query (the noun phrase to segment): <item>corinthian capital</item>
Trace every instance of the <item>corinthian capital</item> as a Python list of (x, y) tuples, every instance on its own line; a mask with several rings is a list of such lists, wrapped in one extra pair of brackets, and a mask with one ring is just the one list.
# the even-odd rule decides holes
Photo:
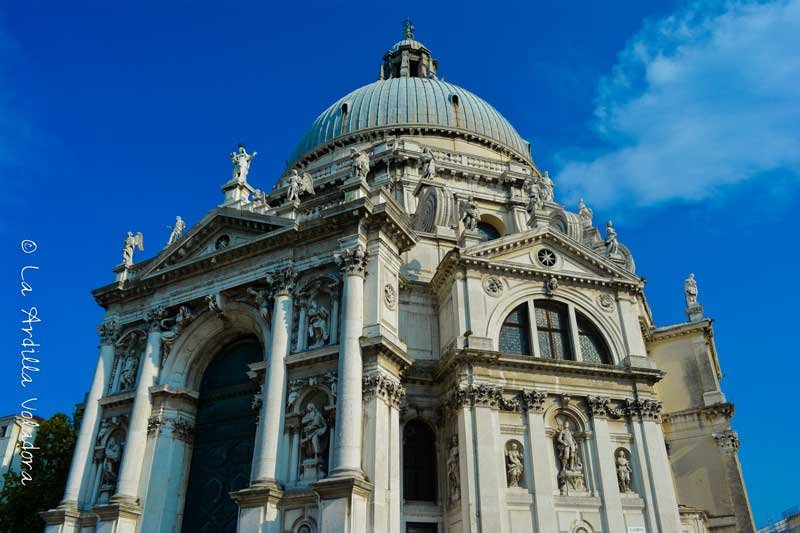
[(347, 248), (338, 253), (334, 254), (334, 259), (344, 274), (352, 274), (364, 276), (366, 272), (366, 266), (369, 258), (362, 245), (357, 245), (351, 248)]
[(114, 344), (118, 337), (121, 329), (115, 320), (111, 320), (100, 324), (97, 327), (98, 334), (100, 338), (101, 345), (105, 345)]
[(724, 451), (732, 452), (738, 450), (739, 446), (739, 441), (738, 434), (732, 430), (726, 430), (720, 433), (714, 433), (713, 436), (718, 446)]
[(266, 279), (267, 283), (269, 284), (275, 295), (288, 295), (293, 291), (297, 280), (297, 272), (291, 267), (290, 267), (271, 273), (267, 274)]

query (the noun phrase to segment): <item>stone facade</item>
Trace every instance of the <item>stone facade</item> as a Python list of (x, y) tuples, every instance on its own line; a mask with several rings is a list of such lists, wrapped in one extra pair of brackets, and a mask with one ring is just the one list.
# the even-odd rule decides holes
[[(100, 353), (62, 506), (43, 513), (49, 532), (185, 532), (186, 515), (199, 506), (217, 518), (234, 508), (225, 530), (247, 532), (600, 532), (753, 531), (752, 519), (737, 457), (739, 441), (729, 422), (734, 410), (723, 395), (710, 321), (702, 317), (695, 284), (687, 295), (689, 323), (655, 328), (631, 254), (610, 221), (600, 233), (585, 202), (574, 213), (556, 201), (553, 181), (534, 164), (525, 142), (493, 108), (472, 94), (436, 79), (437, 62), (410, 33), (385, 55), (378, 82), (351, 93), (324, 112), (304, 138), (287, 173), (269, 193), (249, 185), (259, 174), (245, 146), (232, 155), (235, 176), (223, 186), (224, 201), (194, 226), (169, 235), (169, 244), (152, 259), (119, 265), (115, 282), (93, 292), (107, 316), (99, 329)], [(235, 437), (198, 430), (227, 401), (249, 389), (246, 406), (230, 414), (255, 428), (255, 442), (239, 442), (253, 452), (237, 456)], [(246, 338), (258, 343), (262, 355), (243, 370), (251, 382), (234, 385), (204, 371)], [(249, 466), (249, 479), (201, 474), (192, 455), (201, 451), (212, 461)], [(416, 100), (394, 99), (379, 87), (399, 87)], [(365, 119), (386, 104), (391, 110)]]

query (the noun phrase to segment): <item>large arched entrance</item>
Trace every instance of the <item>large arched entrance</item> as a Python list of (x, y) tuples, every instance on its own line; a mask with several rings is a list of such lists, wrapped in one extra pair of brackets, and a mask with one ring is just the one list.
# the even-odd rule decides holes
[(196, 430), (182, 528), (182, 533), (236, 533), (238, 508), (229, 493), (249, 486), (252, 459), (256, 430), (256, 414), (251, 407), (254, 395), (258, 390), (256, 384), (247, 377), (248, 365), (262, 359), (263, 349), (256, 338), (244, 338), (220, 350), (206, 369), (201, 383), (199, 403), (196, 418)]

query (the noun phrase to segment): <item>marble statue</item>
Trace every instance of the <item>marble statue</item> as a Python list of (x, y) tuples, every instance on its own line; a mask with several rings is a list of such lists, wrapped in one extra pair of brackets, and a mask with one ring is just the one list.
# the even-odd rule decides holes
[(694, 274), (690, 273), (684, 284), (686, 305), (688, 307), (696, 307), (698, 304), (698, 289)]
[(105, 447), (104, 460), (102, 471), (101, 486), (101, 490), (107, 491), (115, 489), (122, 455), (122, 447), (116, 436), (112, 435), (108, 440)]
[(286, 203), (298, 202), (302, 193), (316, 194), (313, 185), (313, 179), (309, 173), (303, 173), (301, 176), (296, 169), (291, 169), (287, 178), (287, 184)]
[(578, 453), (578, 446), (571, 430), (571, 424), (569, 420), (565, 420), (562, 426), (559, 430), (556, 437), (557, 450), (562, 469), (569, 472), (577, 472), (582, 470), (582, 465)]
[(370, 160), (369, 156), (366, 152), (352, 148), (351, 149), (351, 156), (353, 176), (362, 179), (366, 179), (370, 169)]
[(450, 501), (457, 501), (460, 497), (460, 483), (459, 450), (458, 437), (452, 434), (450, 443), (447, 461), (448, 483)]
[(480, 212), (474, 200), (474, 197), (470, 197), (468, 200), (462, 203), (462, 212), (461, 221), (464, 225), (464, 229), (472, 231), (476, 230), (480, 217)]
[(525, 183), (525, 188), (528, 194), (528, 202), (526, 210), (531, 216), (535, 214), (537, 210), (542, 207), (542, 200), (538, 183), (536, 179), (532, 177), (527, 179)]
[(162, 341), (169, 345), (175, 341), (195, 317), (190, 308), (186, 305), (181, 305), (174, 315), (161, 319), (160, 324), (162, 331)]
[(249, 294), (254, 298), (255, 302), (259, 309), (259, 313), (266, 323), (270, 323), (270, 304), (267, 295), (267, 291), (263, 289), (257, 289), (252, 287), (248, 287), (247, 292)]
[(269, 209), (270, 207), (267, 201), (265, 193), (260, 189), (256, 189), (253, 193), (252, 198), (252, 202), (253, 208), (262, 208)]
[(628, 458), (623, 450), (620, 450), (616, 458), (616, 467), (619, 486), (621, 492), (624, 493), (631, 492), (631, 487), (632, 469)]
[(300, 444), (305, 446), (309, 444), (313, 458), (318, 460), (321, 459), (324, 450), (322, 439), (325, 435), (328, 429), (328, 425), (318, 407), (313, 403), (309, 403), (306, 408), (306, 412), (302, 419), (303, 432), (304, 436)]
[(139, 356), (133, 353), (130, 353), (125, 357), (120, 375), (119, 390), (121, 392), (132, 390), (135, 384), (138, 372), (139, 364)]
[(605, 243), (607, 256), (612, 257), (618, 255), (619, 245), (617, 237), (617, 233), (613, 226), (613, 222), (609, 220), (606, 226), (606, 234)]
[(549, 174), (546, 170), (543, 175), (538, 179), (539, 192), (542, 202), (554, 202), (554, 190), (555, 186), (554, 182), (550, 179)]
[(144, 252), (143, 241), (143, 236), (141, 232), (139, 232), (134, 236), (132, 232), (129, 231), (124, 241), (123, 250), (123, 263), (125, 266), (129, 266), (133, 265), (134, 248), (138, 247), (139, 251)]
[(167, 247), (171, 245), (179, 239), (185, 229), (185, 223), (180, 215), (176, 217), (175, 225), (171, 227), (171, 232), (167, 243)]
[(257, 152), (253, 152), (252, 154), (248, 154), (244, 145), (239, 143), (237, 152), (231, 152), (231, 158), (233, 165), (233, 180), (240, 184), (246, 183), (246, 179), (253, 159), (257, 154)]
[(515, 442), (511, 442), (506, 452), (507, 477), (508, 487), (516, 488), (520, 486), (519, 484), (524, 472), (523, 453)]
[(579, 207), (578, 214), (582, 222), (584, 227), (591, 227), (592, 225), (593, 211), (587, 207), (582, 197), (579, 201)]
[(315, 298), (311, 298), (307, 312), (308, 322), (308, 335), (311, 340), (308, 348), (316, 348), (324, 345), (329, 340), (329, 319), (330, 317), (328, 309), (323, 305), (318, 303)]
[(429, 148), (425, 147), (422, 151), (420, 158), (421, 166), (420, 178), (424, 180), (427, 179), (431, 179), (435, 176), (436, 170), (436, 166), (435, 159)]

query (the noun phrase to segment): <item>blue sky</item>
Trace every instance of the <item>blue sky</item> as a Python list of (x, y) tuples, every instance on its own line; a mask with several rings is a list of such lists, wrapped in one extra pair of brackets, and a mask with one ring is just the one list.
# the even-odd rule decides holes
[[(318, 113), (346, 92), (376, 79), (381, 56), (401, 35), (403, 18), (412, 17), (418, 35), (440, 61), (440, 75), (490, 101), (532, 144), (535, 161), (555, 178), (557, 199), (574, 206), (580, 196), (594, 209), (597, 222), (613, 217), (621, 240), (632, 250), (658, 325), (683, 321), (682, 281), (690, 271), (697, 273), (701, 302), (714, 320), (725, 393), (737, 408), (733, 423), (741, 438), (740, 456), (757, 524), (800, 502), (796, 448), (800, 426), (793, 421), (797, 359), (795, 303), (800, 297), (796, 280), (800, 169), (800, 0), (773, 2), (638, 2), (624, 0), (601, 3), (530, 2), (460, 3), (285, 3), (139, 2), (134, 6), (95, 2), (5, 2), (0, 9), (0, 237), (4, 290), (1, 331), (6, 349), (0, 377), (0, 414), (18, 412), (20, 400), (36, 395), (41, 416), (72, 409), (89, 386), (97, 354), (95, 329), (102, 316), (89, 291), (112, 281), (125, 231), (143, 231), (147, 258), (159, 250), (177, 213), (191, 225), (222, 200), (220, 186), (230, 175), (229, 153), (239, 141), (260, 152), (249, 175), (254, 186), (268, 189), (279, 176), (296, 141)], [(18, 379), (21, 306), (37, 305), (42, 322), (35, 326), (42, 364), (29, 390), (20, 390)], [(30, 275), (34, 291), (20, 298), (17, 272), (26, 263), (41, 267)], [(18, 243), (25, 238), (37, 241), (37, 253), (24, 257)]]

